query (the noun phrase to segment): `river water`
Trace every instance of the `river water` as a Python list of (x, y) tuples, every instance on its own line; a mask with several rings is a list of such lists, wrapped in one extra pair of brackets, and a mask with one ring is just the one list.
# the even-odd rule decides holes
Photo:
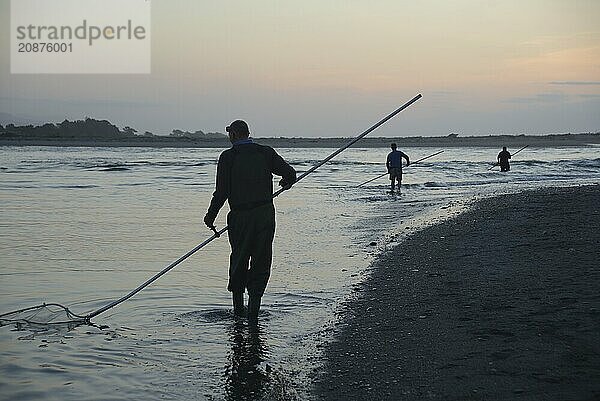
[[(500, 149), (482, 148), (455, 148), (405, 169), (402, 194), (388, 194), (386, 176), (357, 189), (357, 185), (382, 173), (387, 149), (348, 149), (276, 199), (277, 223), (272, 277), (263, 300), (259, 326), (255, 329), (232, 317), (229, 294), (226, 290), (229, 247), (226, 237), (213, 241), (135, 297), (93, 319), (95, 325), (41, 332), (0, 326), (0, 400), (219, 400), (310, 399), (311, 379), (321, 363), (320, 346), (336, 324), (336, 309), (368, 272), (373, 258), (401, 241), (406, 233), (454, 214), (477, 198), (543, 186), (600, 183), (600, 148), (591, 147), (528, 148), (513, 159), (511, 172), (487, 171)], [(77, 314), (87, 314), (121, 297), (211, 235), (201, 222), (212, 194), (218, 149), (4, 147), (0, 149), (0, 313), (48, 302), (66, 304)], [(330, 154), (334, 149), (278, 149), (300, 174)], [(414, 161), (438, 150), (432, 148), (402, 148)], [(227, 206), (217, 218), (217, 228), (224, 225)]]

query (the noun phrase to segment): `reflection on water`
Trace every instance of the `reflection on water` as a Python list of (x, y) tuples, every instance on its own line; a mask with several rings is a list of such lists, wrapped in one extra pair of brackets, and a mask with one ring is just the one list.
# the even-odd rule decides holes
[(248, 400), (255, 400), (292, 401), (298, 399), (294, 390), (285, 374), (268, 364), (269, 352), (264, 338), (266, 335), (261, 323), (250, 323), (244, 318), (235, 318), (229, 329), (229, 339), (231, 350), (228, 356), (228, 363), (225, 369), (225, 389), (226, 399), (231, 401)]
[(265, 361), (268, 356), (265, 344), (261, 339), (261, 328), (257, 325), (248, 326), (244, 320), (236, 318), (234, 322), (230, 327), (229, 340), (231, 344), (231, 351), (228, 357), (228, 364), (225, 371), (226, 381), (226, 387), (225, 391), (228, 400), (257, 400), (261, 399), (268, 384), (268, 372), (260, 367), (261, 363)]

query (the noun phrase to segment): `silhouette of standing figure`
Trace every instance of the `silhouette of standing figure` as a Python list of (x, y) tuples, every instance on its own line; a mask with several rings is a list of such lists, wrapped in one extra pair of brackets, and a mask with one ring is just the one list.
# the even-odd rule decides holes
[(398, 183), (398, 192), (402, 191), (401, 190), (402, 172), (402, 158), (406, 158), (406, 166), (409, 166), (410, 163), (408, 155), (398, 150), (396, 143), (392, 143), (390, 147), (391, 147), (392, 151), (388, 154), (386, 164), (387, 169), (390, 176), (391, 186), (391, 191), (394, 192), (395, 184), (396, 179)]
[(502, 151), (498, 154), (497, 159), (500, 166), (500, 170), (503, 172), (509, 171), (510, 169), (509, 159), (511, 159), (511, 154), (508, 152), (506, 147), (503, 147)]
[[(250, 320), (257, 320), (262, 296), (266, 288), (270, 275), (272, 259), (272, 246), (275, 230), (275, 211), (272, 198), (273, 190), (273, 173), (283, 177), (278, 184), (287, 191), (296, 181), (296, 172), (273, 148), (254, 143), (250, 136), (248, 125), (243, 120), (236, 120), (226, 128), (232, 147), (221, 153), (218, 162), (216, 180), (216, 188), (204, 219), (205, 225), (214, 230), (214, 222), (219, 211), (227, 199), (231, 211), (227, 214), (228, 235), (231, 248), (228, 289), (232, 292), (234, 312), (237, 316), (247, 315)], [(244, 308), (244, 292), (248, 290), (248, 309)]]

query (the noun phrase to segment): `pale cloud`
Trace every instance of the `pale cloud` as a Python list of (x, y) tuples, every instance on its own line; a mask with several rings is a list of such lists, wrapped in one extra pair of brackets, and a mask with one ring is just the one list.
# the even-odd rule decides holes
[(554, 85), (568, 85), (585, 86), (589, 86), (600, 85), (600, 81), (551, 81), (553, 82), (549, 82), (549, 84)]
[(527, 97), (515, 97), (507, 99), (506, 98), (506, 102), (511, 103), (562, 103), (566, 102), (570, 99), (569, 95), (562, 93), (538, 93), (533, 96)]

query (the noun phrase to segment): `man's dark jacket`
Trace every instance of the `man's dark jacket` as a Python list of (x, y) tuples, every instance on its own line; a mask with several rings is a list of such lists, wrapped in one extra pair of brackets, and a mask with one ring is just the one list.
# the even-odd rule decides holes
[(282, 177), (285, 184), (293, 184), (296, 180), (296, 171), (287, 163), (270, 147), (253, 143), (235, 145), (221, 154), (218, 162), (216, 187), (207, 214), (213, 220), (227, 199), (231, 210), (249, 210), (268, 203), (272, 203), (273, 185), (273, 173)]

